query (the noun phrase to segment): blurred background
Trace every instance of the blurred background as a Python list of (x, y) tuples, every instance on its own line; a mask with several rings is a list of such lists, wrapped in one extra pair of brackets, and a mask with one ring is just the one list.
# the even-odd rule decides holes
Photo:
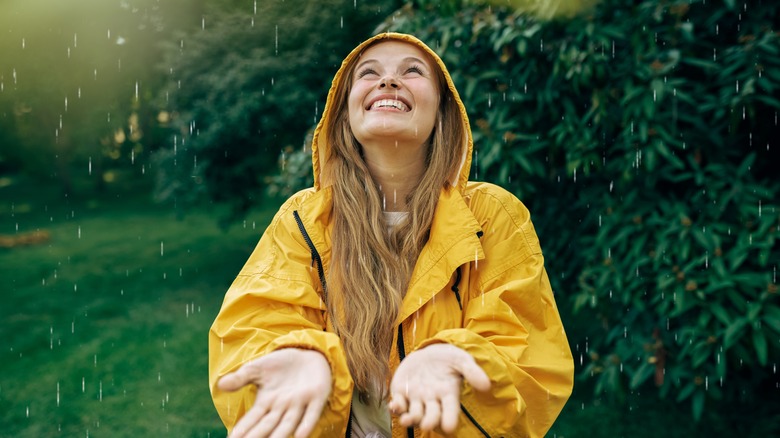
[(225, 436), (211, 402), (207, 382), (207, 332), (225, 292), (284, 198), (311, 183), (309, 136), (321, 113), (329, 84), (342, 59), (358, 43), (378, 31), (415, 33), (443, 57), (468, 108), (476, 142), (472, 179), (491, 181), (512, 190), (531, 210), (575, 358), (577, 378), (573, 395), (549, 437), (780, 436), (780, 305), (777, 276), (780, 259), (780, 127), (780, 8), (776, 1), (695, 0), (318, 0), (1, 0), (0, 13), (0, 437)]

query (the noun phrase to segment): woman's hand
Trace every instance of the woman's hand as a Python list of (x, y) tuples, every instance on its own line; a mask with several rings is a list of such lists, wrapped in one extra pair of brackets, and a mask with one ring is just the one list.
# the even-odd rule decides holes
[(219, 380), (218, 387), (222, 390), (232, 392), (251, 384), (257, 386), (257, 396), (254, 404), (237, 423), (231, 433), (230, 438), (258, 437), (287, 438), (294, 433), (294, 438), (303, 438), (309, 436), (320, 417), (331, 390), (332, 383), (330, 366), (324, 356), (317, 351), (292, 348), (285, 348), (273, 352), (244, 364), (235, 372), (225, 375)]
[(393, 377), (390, 388), (392, 399), (388, 406), (393, 415), (400, 415), (400, 422), (403, 427), (416, 426), (425, 431), (430, 431), (439, 427), (446, 435), (456, 431), (460, 410), (461, 383), (464, 378), (477, 391), (488, 391), (492, 385), (486, 373), (476, 363), (472, 356), (463, 350), (450, 344), (441, 343), (427, 346), (408, 355), (400, 364)]

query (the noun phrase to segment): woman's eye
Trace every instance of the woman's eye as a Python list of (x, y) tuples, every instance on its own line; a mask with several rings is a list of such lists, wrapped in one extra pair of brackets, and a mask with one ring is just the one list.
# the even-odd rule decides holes
[(417, 66), (410, 66), (406, 71), (407, 75), (409, 73), (415, 73), (421, 75), (422, 75), (422, 70)]
[(367, 68), (358, 73), (358, 78), (362, 78), (370, 74), (377, 75), (376, 71), (370, 68)]

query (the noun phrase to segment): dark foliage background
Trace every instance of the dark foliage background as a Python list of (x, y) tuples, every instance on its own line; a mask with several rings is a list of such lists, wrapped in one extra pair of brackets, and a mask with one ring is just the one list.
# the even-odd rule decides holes
[(696, 420), (702, 417), (706, 405), (722, 401), (738, 410), (766, 413), (766, 421), (746, 430), (777, 433), (780, 314), (777, 286), (780, 181), (777, 177), (780, 70), (780, 36), (777, 31), (778, 5), (770, 2), (605, 1), (573, 20), (542, 22), (518, 11), (470, 6), (454, 1), (449, 15), (424, 0), (400, 9), (383, 28), (416, 34), (437, 48), (449, 66), (473, 120), (476, 147), (474, 179), (488, 179), (510, 188), (532, 208), (562, 311), (569, 316), (569, 335), (581, 366), (580, 378), (593, 384), (595, 391), (620, 399), (627, 393), (657, 386), (660, 397), (689, 402)]
[[(521, 10), (473, 5), (463, 1), (408, 3), (387, 19), (379, 29), (415, 33), (438, 51), (448, 65), (471, 116), (476, 144), (472, 179), (493, 181), (512, 190), (530, 207), (547, 256), (547, 263), (578, 362), (580, 382), (619, 402), (628, 394), (654, 392), (671, 403), (685, 402), (698, 421), (710, 404), (709, 419), (723, 415), (723, 406), (730, 406), (733, 422), (743, 422), (747, 413), (764, 418), (743, 429), (756, 434), (778, 433), (777, 363), (780, 358), (780, 311), (777, 282), (780, 181), (777, 177), (780, 70), (780, 36), (776, 29), (778, 6), (769, 2), (605, 1), (571, 19), (543, 21)], [(289, 166), (286, 173), (291, 192), (307, 171), (306, 166)], [(305, 163), (307, 159), (286, 157), (286, 162)]]
[(287, 0), (283, 2), (256, 2), (253, 9), (234, 7), (215, 10), (210, 21), (196, 31), (168, 44), (166, 57), (161, 66), (169, 75), (168, 86), (160, 93), (161, 105), (172, 113), (170, 143), (157, 153), (158, 179), (156, 193), (160, 199), (185, 207), (203, 199), (229, 204), (234, 215), (241, 215), (256, 203), (264, 190), (267, 175), (275, 172), (280, 151), (286, 148), (304, 148), (304, 133), (318, 120), (331, 79), (346, 53), (361, 40), (399, 4), (395, 1), (387, 0), (368, 3), (339, 0), (312, 2), (301, 0)]

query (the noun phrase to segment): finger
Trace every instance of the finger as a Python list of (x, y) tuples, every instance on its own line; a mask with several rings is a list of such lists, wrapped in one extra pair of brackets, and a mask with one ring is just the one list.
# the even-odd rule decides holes
[(422, 402), (419, 400), (412, 400), (409, 404), (409, 411), (400, 416), (400, 422), (404, 427), (408, 427), (418, 425), (423, 416), (424, 411)]
[(295, 432), (294, 438), (306, 438), (311, 434), (319, 419), (322, 413), (327, 398), (321, 398), (323, 399), (314, 401), (307, 406), (299, 425)]
[(465, 361), (460, 367), (460, 372), (465, 380), (476, 390), (481, 392), (485, 392), (489, 390), (491, 386), (491, 381), (483, 369), (473, 361)]
[(296, 405), (290, 407), (283, 416), (271, 434), (269, 438), (288, 438), (297, 427), (299, 424), (304, 411), (301, 406)]
[(249, 438), (266, 438), (276, 427), (282, 416), (286, 411), (286, 408), (278, 408), (270, 411), (248, 432), (246, 436)]
[(419, 424), (420, 428), (425, 431), (430, 431), (441, 424), (441, 406), (438, 400), (426, 400), (424, 404), (424, 414)]
[(442, 398), (441, 403), (441, 430), (447, 434), (453, 434), (457, 427), (458, 420), (460, 413), (460, 403), (458, 395), (449, 395)]
[(392, 414), (397, 416), (407, 412), (408, 406), (408, 402), (405, 396), (397, 393), (392, 395), (392, 400), (387, 404), (389, 409)]
[(241, 438), (247, 436), (247, 433), (261, 421), (268, 409), (268, 405), (262, 399), (260, 395), (256, 400), (254, 406), (247, 411), (236, 424), (230, 434), (230, 438)]

